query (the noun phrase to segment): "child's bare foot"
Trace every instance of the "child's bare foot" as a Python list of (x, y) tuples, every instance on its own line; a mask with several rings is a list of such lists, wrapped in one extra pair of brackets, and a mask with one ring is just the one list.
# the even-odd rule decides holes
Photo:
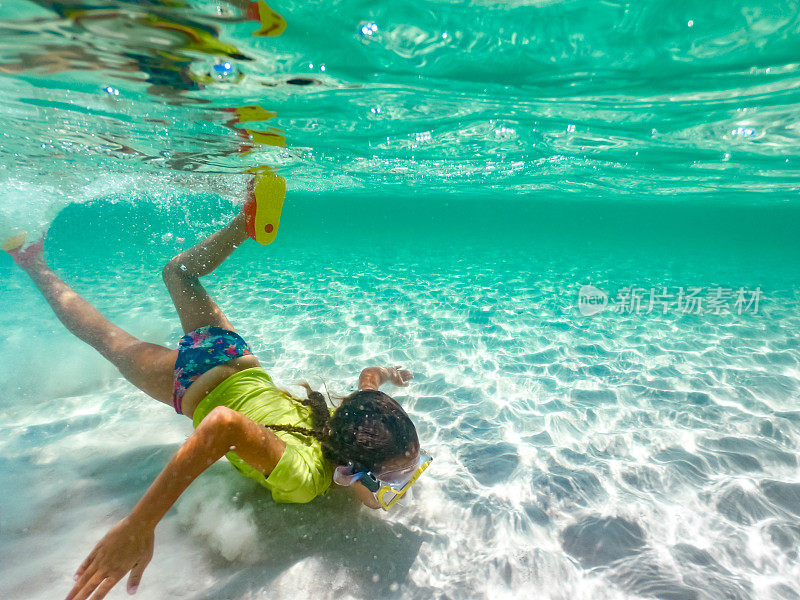
[(20, 267), (25, 268), (42, 259), (43, 246), (46, 235), (43, 235), (40, 239), (23, 250), (23, 248), (27, 232), (23, 233), (8, 239), (2, 244), (2, 249), (6, 251)]

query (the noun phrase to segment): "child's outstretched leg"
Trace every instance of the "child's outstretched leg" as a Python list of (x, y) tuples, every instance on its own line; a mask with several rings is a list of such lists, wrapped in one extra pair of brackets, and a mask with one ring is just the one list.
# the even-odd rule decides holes
[(217, 326), (229, 330), (234, 330), (226, 316), (200, 283), (199, 278), (212, 272), (240, 245), (249, 237), (246, 231), (244, 214), (240, 213), (226, 226), (170, 260), (163, 270), (163, 278), (178, 313), (184, 332), (188, 333), (200, 327), (209, 326)]
[(156, 344), (143, 342), (115, 325), (102, 316), (97, 310), (56, 275), (45, 263), (42, 253), (44, 238), (24, 250), (19, 247), (6, 250), (17, 264), (26, 272), (45, 298), (61, 322), (76, 336), (96, 349), (117, 367), (123, 376), (138, 388), (159, 401), (172, 405), (173, 368), (178, 352)]

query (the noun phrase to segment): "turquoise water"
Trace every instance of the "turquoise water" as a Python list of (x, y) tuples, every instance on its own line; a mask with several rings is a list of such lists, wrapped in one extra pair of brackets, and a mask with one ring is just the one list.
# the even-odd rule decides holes
[[(0, 235), (49, 229), (45, 255), (53, 269), (112, 320), (145, 340), (174, 346), (181, 332), (160, 277), (160, 267), (174, 254), (221, 225), (240, 209), (249, 169), (270, 165), (287, 178), (288, 192), (278, 240), (266, 249), (248, 242), (206, 284), (276, 380), (288, 386), (301, 379), (345, 393), (368, 364), (404, 364), (416, 374), (409, 389), (386, 388), (406, 406), (435, 461), (409, 498), (385, 515), (361, 509), (341, 490), (303, 506), (278, 505), (222, 462), (195, 481), (157, 530), (155, 554), (136, 596), (147, 599), (359, 598), (800, 599), (800, 409), (800, 253), (799, 4), (788, 2), (561, 2), (275, 3), (270, 36), (259, 36), (246, 2), (48, 2), (0, 1)], [(128, 512), (191, 430), (191, 423), (132, 387), (94, 351), (67, 333), (22, 271), (0, 255), (0, 390), (0, 598), (52, 598), (71, 589), (71, 574), (98, 539)], [(590, 285), (607, 294), (607, 309), (588, 316), (578, 291)], [(702, 304), (684, 304), (692, 288)]]

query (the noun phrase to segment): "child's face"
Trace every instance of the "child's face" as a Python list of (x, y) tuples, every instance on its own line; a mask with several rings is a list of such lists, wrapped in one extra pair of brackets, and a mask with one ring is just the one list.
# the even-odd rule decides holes
[(419, 449), (412, 449), (402, 454), (387, 460), (381, 466), (380, 472), (375, 475), (383, 481), (390, 482), (395, 479), (399, 480), (406, 479), (419, 465)]

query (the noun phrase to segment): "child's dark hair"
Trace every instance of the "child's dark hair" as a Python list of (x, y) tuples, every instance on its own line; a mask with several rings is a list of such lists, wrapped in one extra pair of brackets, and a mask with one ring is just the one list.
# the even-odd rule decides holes
[(341, 403), (331, 416), (324, 396), (319, 391), (313, 391), (307, 383), (301, 383), (307, 392), (307, 399), (301, 399), (287, 393), (292, 399), (310, 408), (312, 412), (313, 429), (287, 425), (267, 425), (271, 430), (297, 433), (313, 437), (320, 441), (324, 457), (335, 465), (352, 465), (355, 472), (366, 471), (375, 472), (387, 460), (405, 453), (411, 455), (420, 449), (415, 426), (405, 411), (393, 398), (378, 390), (359, 390), (341, 399)]

